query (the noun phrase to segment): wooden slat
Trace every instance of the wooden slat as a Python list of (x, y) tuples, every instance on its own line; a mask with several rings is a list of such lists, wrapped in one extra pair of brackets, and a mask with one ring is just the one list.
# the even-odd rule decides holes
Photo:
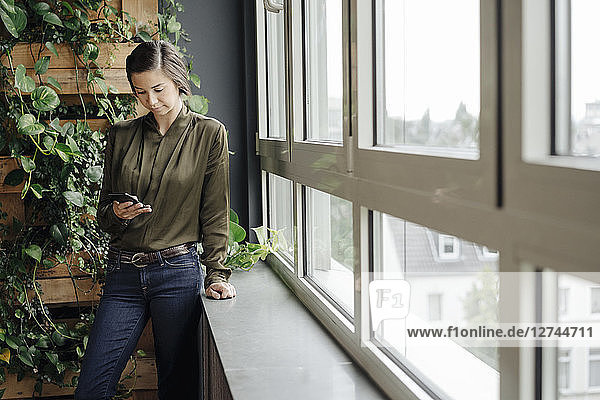
[[(47, 84), (47, 79), (49, 75), (57, 80), (61, 85), (62, 91), (56, 90), (57, 94), (61, 95), (83, 93), (81, 94), (94, 93), (87, 90), (87, 71), (83, 70), (79, 70), (77, 75), (75, 70), (69, 69), (55, 69), (42, 76), (43, 85), (52, 86)], [(104, 75), (107, 85), (112, 85), (122, 94), (131, 94), (132, 92), (124, 69), (111, 68), (104, 70)], [(33, 70), (28, 69), (26, 74), (32, 77), (39, 85), (39, 81)], [(97, 95), (102, 95), (101, 89), (94, 83)], [(77, 89), (77, 84), (76, 77), (79, 77), (79, 92)]]
[(38, 267), (36, 271), (36, 278), (40, 279), (45, 278), (70, 278), (69, 267), (67, 264), (71, 264), (70, 268), (73, 276), (90, 276), (90, 274), (84, 271), (81, 271), (78, 266), (78, 258), (81, 257), (88, 261), (90, 257), (88, 253), (84, 251), (81, 251), (74, 254), (67, 254), (65, 258), (67, 263), (60, 263), (52, 257), (50, 257), (57, 265), (50, 269)]
[[(99, 51), (99, 55), (97, 61), (101, 68), (111, 68), (124, 69), (126, 66), (126, 58), (137, 45), (136, 43), (98, 43)], [(40, 57), (45, 56), (50, 56), (49, 70), (45, 75), (52, 75), (54, 69), (66, 69), (75, 68), (72, 50), (69, 44), (62, 43), (55, 46), (58, 54), (58, 58), (43, 45)], [(22, 63), (27, 69), (33, 69), (35, 61), (38, 57), (39, 42), (32, 44), (30, 49), (30, 45), (26, 43), (20, 43), (15, 46), (12, 52), (13, 68)], [(0, 60), (4, 66), (9, 66), (8, 57), (3, 52)], [(84, 68), (84, 64), (77, 58), (78, 68)], [(34, 59), (31, 54), (31, 50), (37, 58)], [(111, 62), (111, 55), (114, 57)]]
[[(152, 355), (151, 357), (136, 357), (137, 362), (136, 379), (135, 389), (146, 390), (157, 390), (157, 376), (155, 359)], [(0, 389), (5, 388), (7, 389), (2, 399), (30, 399), (35, 385), (35, 380), (31, 377), (25, 377), (18, 383), (16, 379), (16, 374), (7, 374), (7, 381), (2, 385), (0, 385)], [(65, 396), (74, 394), (74, 388), (61, 388), (52, 384), (44, 383), (42, 391), (42, 398), (54, 396)], [(65, 374), (64, 382), (71, 382), (72, 377), (80, 374), (67, 370)], [(132, 368), (134, 364), (129, 360), (121, 376), (123, 379)], [(127, 386), (132, 384), (133, 378), (124, 382)]]
[(158, 24), (157, 16), (158, 10), (158, 0), (122, 0), (122, 10), (128, 13), (135, 18), (138, 24), (138, 29), (145, 26), (145, 31), (153, 33), (156, 29), (154, 25)]
[[(35, 280), (40, 284), (43, 292), (42, 299), (46, 305), (76, 305), (75, 288), (70, 277), (68, 278), (46, 279), (39, 279)], [(92, 290), (92, 282), (91, 277), (88, 279), (76, 279), (75, 282), (80, 289), (76, 291), (80, 305), (90, 305), (93, 303), (98, 303), (100, 298), (101, 288), (98, 282), (95, 283)], [(34, 290), (28, 290), (28, 298), (33, 299), (35, 295)], [(84, 291), (90, 291), (86, 293)]]

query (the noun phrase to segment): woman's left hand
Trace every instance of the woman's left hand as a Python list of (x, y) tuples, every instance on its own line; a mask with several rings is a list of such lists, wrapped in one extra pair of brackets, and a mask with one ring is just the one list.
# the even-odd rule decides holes
[(218, 282), (210, 285), (205, 291), (207, 297), (211, 297), (215, 299), (222, 299), (231, 298), (236, 296), (236, 292), (235, 288), (231, 283), (227, 282)]

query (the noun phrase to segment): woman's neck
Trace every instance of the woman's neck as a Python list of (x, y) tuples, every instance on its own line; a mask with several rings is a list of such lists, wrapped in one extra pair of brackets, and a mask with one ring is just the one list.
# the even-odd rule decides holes
[(165, 136), (165, 134), (177, 117), (183, 105), (181, 98), (179, 98), (178, 104), (166, 114), (162, 115), (153, 115), (158, 125), (160, 134)]

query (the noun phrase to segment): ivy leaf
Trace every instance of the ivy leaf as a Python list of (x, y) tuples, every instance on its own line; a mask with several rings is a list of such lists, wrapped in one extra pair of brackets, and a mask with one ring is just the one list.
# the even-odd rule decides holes
[(234, 210), (230, 208), (230, 221), (232, 221), (236, 223), (237, 224), (239, 224), (239, 218), (237, 214)]
[(14, 0), (0, 0), (0, 6), (10, 13), (14, 13)]
[(77, 144), (73, 139), (72, 137), (68, 135), (67, 138), (68, 145), (71, 150), (72, 153), (75, 153), (80, 152), (79, 148)]
[(20, 346), (19, 348), (19, 352), (18, 357), (23, 363), (31, 367), (34, 367), (33, 362), (31, 355), (28, 350), (25, 346)]
[(50, 12), (50, 7), (47, 3), (43, 2), (39, 2), (34, 4), (33, 4), (32, 8), (38, 15), (42, 15), (42, 16), (49, 12)]
[(240, 242), (245, 239), (246, 235), (246, 233), (245, 229), (236, 223), (231, 221), (230, 222), (229, 224), (230, 228), (230, 236), (232, 236), (234, 241), (236, 242)]
[(138, 32), (137, 36), (141, 38), (144, 42), (148, 42), (152, 40), (151, 36), (146, 32), (145, 31), (142, 31)]
[(35, 88), (35, 82), (32, 77), (26, 76), (23, 79), (22, 86), (21, 90), (24, 92), (32, 92)]
[[(106, 83), (104, 79), (97, 77), (95, 77), (94, 80), (98, 85), (105, 96), (108, 94), (108, 88)], [(108, 108), (107, 106), (106, 108)]]
[(0, 360), (4, 361), (9, 364), (10, 362), (11, 353), (9, 348), (3, 348), (1, 352), (0, 350)]
[(4, 184), (11, 186), (17, 186), (21, 184), (21, 183), (24, 179), (25, 173), (23, 169), (19, 168), (12, 171), (8, 173), (4, 180)]
[(62, 223), (58, 224), (55, 224), (51, 226), (50, 231), (52, 238), (58, 243), (64, 245), (66, 245), (67, 241), (67, 237), (66, 226)]
[(46, 73), (48, 69), (50, 57), (48, 56), (43, 56), (43, 57), (39, 59), (35, 62), (34, 67), (36, 74), (42, 75)]
[(65, 339), (59, 332), (55, 331), (54, 331), (51, 336), (52, 340), (57, 346), (61, 346), (64, 345), (65, 341)]
[(172, 16), (169, 20), (167, 24), (167, 31), (168, 33), (172, 33), (180, 31), (181, 27), (181, 23), (177, 22), (175, 16)]
[(62, 22), (58, 16), (55, 14), (50, 12), (44, 15), (43, 20), (51, 24), (56, 25), (61, 27), (65, 27), (64, 26)]
[(45, 127), (41, 123), (37, 122), (36, 118), (31, 114), (23, 114), (19, 119), (17, 126), (18, 132), (24, 135), (34, 135), (42, 133), (45, 131)]
[(78, 356), (78, 358), (82, 358), (84, 355), (84, 353), (80, 346), (77, 346), (76, 348), (76, 352)]
[(15, 69), (15, 86), (18, 88), (22, 90), (21, 87), (23, 80), (23, 79), (26, 75), (26, 69), (24, 65), (23, 64), (19, 64)]
[(52, 85), (53, 86), (60, 91), (62, 91), (62, 88), (59, 82), (54, 78), (50, 76), (47, 79), (48, 84)]
[(53, 353), (46, 352), (45, 354), (52, 364), (56, 366), (59, 361), (58, 356), (57, 354)]
[(46, 48), (50, 51), (57, 57), (58, 57), (58, 53), (56, 49), (54, 44), (52, 42), (48, 41), (45, 44)]
[(16, 309), (15, 312), (15, 317), (18, 317), (16, 318), (21, 319), (25, 317), (25, 315), (21, 309)]
[(36, 347), (45, 348), (49, 348), (51, 344), (50, 340), (49, 340), (48, 336), (44, 335), (41, 337), (40, 337), (36, 344)]
[(200, 88), (201, 81), (198, 75), (194, 73), (191, 73), (190, 75), (190, 79), (194, 85), (198, 88)]
[(84, 62), (96, 60), (98, 56), (99, 52), (98, 46), (93, 43), (87, 43), (84, 48), (83, 54), (83, 58)]
[(31, 185), (31, 189), (33, 193), (38, 199), (42, 198), (43, 187), (39, 184), (36, 183), (36, 184)]
[(101, 166), (90, 166), (85, 172), (86, 175), (91, 182), (95, 182), (99, 181), (102, 175), (103, 170)]
[(193, 95), (188, 97), (188, 107), (193, 111), (197, 113), (205, 115), (208, 110), (208, 103), (207, 99), (203, 96), (195, 95)]
[(32, 103), (35, 108), (40, 111), (50, 111), (56, 108), (60, 104), (59, 98), (55, 91), (49, 87), (45, 86), (40, 86), (34, 90), (31, 94)]
[(45, 148), (48, 150), (52, 149), (52, 148), (54, 144), (54, 139), (53, 137), (49, 135), (45, 135), (43, 138), (42, 142)]
[(83, 205), (83, 200), (84, 202), (83, 196), (80, 192), (70, 191), (66, 191), (62, 193), (62, 194), (65, 199), (77, 206), (82, 207)]
[(36, 167), (34, 160), (31, 158), (21, 155), (20, 159), (24, 170), (28, 173), (34, 170)]
[(13, 350), (18, 350), (19, 347), (17, 343), (16, 342), (16, 338), (15, 338), (12, 336), (6, 336), (5, 342), (9, 347), (15, 349)]
[(62, 135), (67, 137), (73, 135), (74, 133), (75, 128), (74, 125), (70, 122), (66, 122), (61, 128)]
[(37, 245), (33, 244), (28, 247), (29, 248), (24, 249), (25, 253), (40, 263), (42, 254), (41, 248)]
[(267, 244), (266, 243), (268, 239), (267, 231), (265, 226), (259, 226), (261, 227), (251, 228), (256, 234), (258, 240), (261, 245)]

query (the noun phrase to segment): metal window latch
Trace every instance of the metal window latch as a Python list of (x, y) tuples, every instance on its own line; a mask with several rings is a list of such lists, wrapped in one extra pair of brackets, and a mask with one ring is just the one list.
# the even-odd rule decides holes
[(265, 10), (266, 10), (273, 13), (279, 13), (280, 10), (283, 10), (284, 7), (283, 2), (285, 0), (278, 0), (280, 1), (274, 0), (263, 0)]
[(258, 155), (260, 154), (260, 143), (259, 132), (255, 132), (255, 154)]

